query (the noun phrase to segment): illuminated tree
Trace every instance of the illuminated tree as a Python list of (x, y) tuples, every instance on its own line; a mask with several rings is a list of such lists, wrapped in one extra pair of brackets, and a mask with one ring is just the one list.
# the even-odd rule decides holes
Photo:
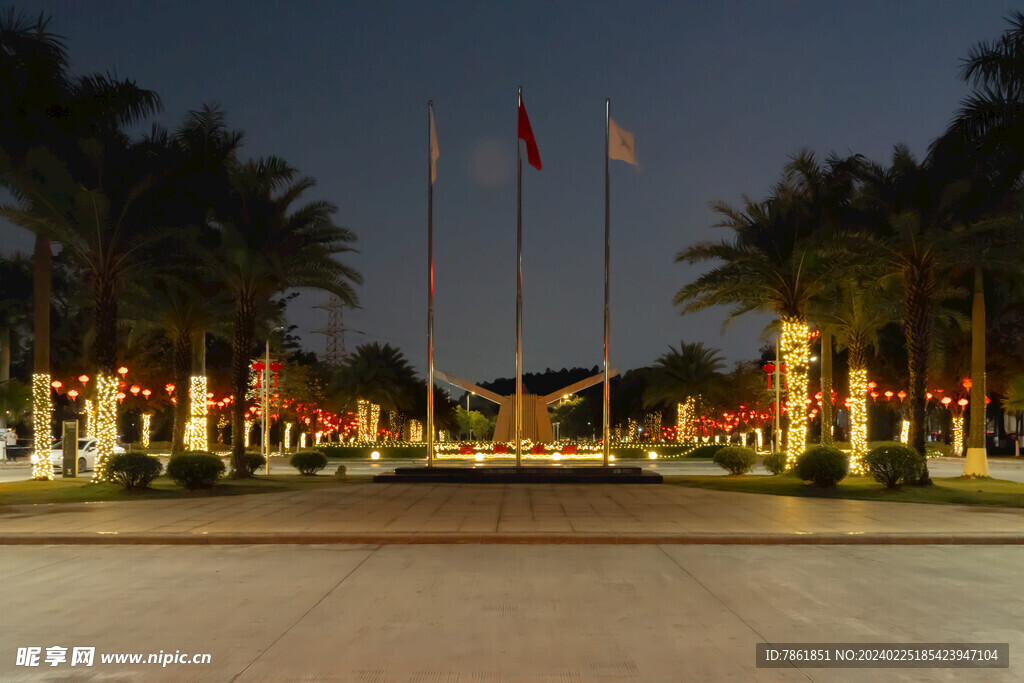
[[(88, 156), (80, 153), (79, 140), (135, 123), (158, 109), (159, 100), (155, 93), (138, 88), (132, 81), (121, 81), (99, 74), (75, 77), (67, 72), (68, 56), (63, 37), (49, 31), (50, 19), (42, 14), (35, 20), (12, 9), (0, 16), (0, 133), (0, 181), (15, 197), (17, 205), (4, 207), (8, 221), (35, 232), (34, 269), (34, 306), (35, 312), (33, 399), (33, 418), (36, 450), (49, 452), (51, 438), (49, 385), (50, 359), (49, 301), (52, 260), (50, 241), (53, 236), (45, 227), (45, 221), (17, 220), (13, 218), (40, 199), (33, 196), (33, 175), (42, 158), (59, 158), (68, 168), (89, 169)], [(41, 458), (34, 475), (38, 478), (53, 478), (49, 458)]]
[[(328, 202), (318, 201), (297, 205), (303, 194), (316, 184), (312, 178), (299, 176), (298, 171), (276, 157), (269, 157), (240, 164), (231, 174), (229, 194), (216, 210), (217, 233), (200, 252), (204, 267), (230, 294), (234, 303), (231, 380), (232, 393), (237, 397), (244, 396), (247, 388), (250, 359), (254, 353), (258, 311), (269, 306), (273, 297), (292, 288), (311, 288), (325, 290), (337, 295), (345, 305), (357, 305), (357, 297), (352, 285), (362, 282), (359, 273), (335, 259), (336, 255), (353, 251), (354, 233), (332, 223), (337, 208)], [(236, 400), (232, 405), (232, 455), (233, 477), (247, 477), (244, 448), (244, 403)]]
[(647, 385), (643, 394), (643, 404), (645, 408), (658, 407), (673, 407), (677, 404), (700, 395), (713, 399), (728, 389), (723, 386), (723, 377), (721, 371), (724, 367), (724, 360), (716, 349), (707, 348), (700, 342), (692, 343), (680, 342), (679, 349), (669, 346), (669, 351), (658, 358), (647, 377)]
[(674, 300), (684, 314), (719, 305), (732, 305), (728, 320), (753, 311), (771, 311), (780, 318), (782, 361), (786, 362), (789, 412), (790, 419), (787, 434), (787, 463), (790, 468), (806, 446), (807, 416), (806, 406), (809, 358), (807, 315), (810, 300), (824, 288), (830, 275), (830, 265), (810, 239), (821, 226), (809, 216), (797, 192), (786, 183), (774, 187), (771, 197), (761, 202), (745, 199), (742, 208), (736, 209), (722, 202), (713, 203), (712, 208), (721, 217), (716, 226), (731, 229), (733, 236), (718, 242), (703, 242), (692, 245), (677, 254), (676, 261), (689, 264), (715, 262), (713, 268), (679, 290)]

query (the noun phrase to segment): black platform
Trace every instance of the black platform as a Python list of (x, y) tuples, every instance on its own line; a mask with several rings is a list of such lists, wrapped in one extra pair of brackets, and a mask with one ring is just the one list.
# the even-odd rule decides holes
[(392, 473), (374, 475), (373, 482), (408, 483), (418, 482), (445, 483), (604, 483), (653, 484), (662, 483), (662, 475), (634, 466), (480, 466), (436, 466), (432, 467), (399, 467)]

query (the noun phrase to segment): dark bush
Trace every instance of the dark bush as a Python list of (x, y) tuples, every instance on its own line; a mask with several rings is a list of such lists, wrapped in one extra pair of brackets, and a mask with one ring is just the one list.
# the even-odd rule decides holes
[(122, 454), (114, 454), (107, 462), (105, 468), (106, 477), (118, 482), (126, 489), (147, 489), (154, 479), (160, 475), (163, 467), (158, 459), (141, 453), (124, 453)]
[(748, 448), (737, 446), (725, 446), (718, 449), (714, 456), (714, 462), (734, 475), (740, 475), (749, 471), (754, 465), (756, 461), (756, 455), (754, 451)]
[(817, 446), (809, 449), (798, 458), (796, 463), (795, 472), (800, 479), (813, 482), (816, 487), (832, 487), (848, 475), (849, 459), (847, 454), (835, 448), (827, 446)]
[(704, 444), (687, 453), (685, 457), (690, 458), (701, 458), (712, 459), (719, 449), (725, 448), (725, 444)]
[(877, 481), (884, 484), (888, 489), (897, 488), (905, 484), (913, 484), (917, 482), (924, 471), (926, 466), (926, 459), (914, 449), (906, 446), (893, 444), (877, 447), (870, 451), (865, 458), (869, 473)]
[(265, 457), (258, 453), (245, 453), (245, 467), (248, 474), (253, 475), (261, 468), (265, 466), (267, 461)]
[(327, 466), (328, 460), (326, 456), (321, 452), (317, 451), (308, 450), (298, 452), (293, 455), (290, 460), (291, 466), (297, 469), (302, 475), (314, 475)]
[(786, 462), (786, 455), (783, 453), (775, 453), (769, 455), (764, 458), (763, 463), (764, 467), (770, 471), (774, 475), (782, 474), (785, 470)]
[(209, 451), (191, 451), (182, 454), (172, 455), (167, 466), (167, 475), (178, 484), (187, 489), (211, 488), (226, 469), (224, 464), (219, 457)]
[(344, 478), (346, 475), (346, 468), (343, 464), (338, 466), (335, 472), (335, 476), (339, 478)]

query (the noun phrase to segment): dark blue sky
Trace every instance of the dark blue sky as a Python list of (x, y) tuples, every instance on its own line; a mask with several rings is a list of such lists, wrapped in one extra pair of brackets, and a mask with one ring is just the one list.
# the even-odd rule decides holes
[[(399, 346), (421, 371), (425, 368), (426, 101), (434, 98), (441, 154), (435, 191), (437, 368), (480, 381), (514, 372), (515, 149), (516, 85), (521, 84), (545, 169), (524, 168), (524, 369), (599, 364), (602, 355), (603, 101), (611, 96), (613, 119), (635, 135), (641, 168), (612, 163), (612, 363), (623, 370), (649, 363), (679, 340), (706, 342), (732, 359), (752, 357), (768, 315), (740, 321), (721, 333), (723, 310), (681, 318), (670, 303), (675, 290), (698, 273), (672, 261), (676, 252), (695, 240), (715, 238), (708, 201), (763, 195), (787, 159), (801, 147), (882, 158), (901, 140), (920, 154), (947, 124), (966, 88), (958, 79), (959, 60), (976, 41), (998, 37), (1013, 3), (920, 0), (913, 2), (689, 2), (683, 3), (413, 2), (41, 2), (16, 5), (54, 15), (53, 30), (67, 36), (75, 72), (112, 70), (162, 94), (166, 111), (157, 120), (172, 127), (201, 102), (220, 102), (232, 126), (245, 132), (247, 155), (278, 154), (320, 182), (311, 196), (339, 204), (339, 222), (358, 233), (360, 252), (351, 261), (365, 276), (360, 310), (346, 313), (348, 346), (375, 340)], [(323, 351), (322, 312), (311, 309), (324, 295), (303, 294), (290, 312), (309, 348)], [(31, 251), (31, 240), (24, 232), (0, 224), (0, 249)]]

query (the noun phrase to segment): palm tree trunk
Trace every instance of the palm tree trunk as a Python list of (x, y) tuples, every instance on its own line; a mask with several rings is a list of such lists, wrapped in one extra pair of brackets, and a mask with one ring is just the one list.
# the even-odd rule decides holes
[[(934, 278), (924, 267), (918, 267), (909, 271), (905, 281), (905, 306), (903, 326), (907, 344), (908, 358), (910, 421), (909, 445), (925, 456), (926, 430), (925, 426), (926, 412), (926, 389), (928, 357), (931, 342), (932, 320), (931, 304), (934, 292)], [(920, 482), (922, 485), (931, 483), (926, 463)]]
[(849, 357), (850, 431), (849, 438), (851, 445), (850, 474), (866, 474), (864, 458), (867, 453), (867, 375), (865, 360), (867, 345), (864, 341), (858, 338), (849, 345), (850, 350)]
[(178, 332), (175, 336), (173, 342), (173, 354), (174, 378), (177, 396), (174, 411), (174, 418), (171, 449), (174, 454), (185, 450), (184, 439), (189, 414), (188, 389), (191, 370), (191, 344), (190, 335), (186, 332)]
[[(36, 236), (33, 265), (34, 363), (32, 388), (33, 440), (35, 452), (39, 454), (49, 454), (52, 440), (52, 406), (50, 396), (50, 311), (52, 264), (52, 256), (50, 242), (47, 238)], [(53, 468), (49, 457), (39, 457), (33, 469), (33, 479), (53, 479)]]
[(807, 425), (807, 414), (806, 401), (807, 397), (809, 352), (807, 324), (802, 317), (790, 316), (781, 316), (782, 332), (781, 341), (782, 359), (786, 366), (787, 400), (789, 415), (789, 422), (787, 430), (786, 463), (787, 470), (795, 466), (796, 460), (806, 449)]
[(207, 404), (207, 381), (205, 365), (205, 329), (194, 330), (190, 338), (191, 353), (190, 361), (192, 375), (190, 379), (190, 447), (194, 450), (207, 450), (208, 443), (207, 421), (208, 417)]
[(237, 304), (232, 349), (231, 385), (234, 398), (232, 405), (232, 477), (249, 477), (245, 461), (245, 398), (248, 387), (249, 366), (255, 335), (255, 305), (250, 299), (240, 297)]
[(95, 350), (98, 369), (97, 376), (97, 422), (94, 435), (97, 439), (93, 481), (106, 480), (105, 463), (113, 454), (117, 431), (117, 396), (119, 379), (116, 373), (117, 363), (117, 308), (116, 293), (113, 278), (97, 277), (93, 283), (94, 322)]
[(986, 384), (986, 374), (985, 369), (986, 353), (985, 326), (986, 322), (983, 273), (980, 267), (975, 267), (973, 304), (972, 309), (972, 349), (970, 403), (970, 418), (966, 456), (962, 472), (963, 476), (989, 476), (986, 448), (986, 408), (985, 404)]
[(820, 383), (822, 396), (821, 411), (821, 437), (820, 441), (822, 445), (833, 446), (833, 415), (831, 398), (832, 390), (832, 336), (830, 330), (824, 325), (820, 336), (821, 346), (821, 379)]

